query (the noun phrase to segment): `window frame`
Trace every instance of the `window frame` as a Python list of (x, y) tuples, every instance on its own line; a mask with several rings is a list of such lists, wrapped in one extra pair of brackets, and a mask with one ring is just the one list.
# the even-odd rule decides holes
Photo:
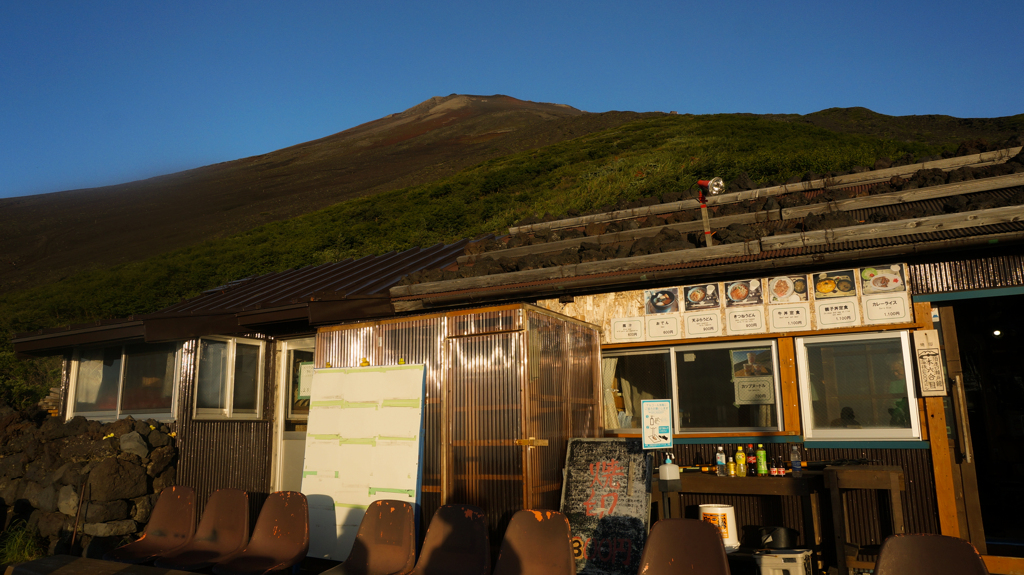
[[(698, 343), (663, 346), (602, 350), (600, 359), (638, 355), (651, 355), (668, 352), (669, 360), (670, 379), (667, 383), (670, 387), (670, 398), (673, 403), (673, 425), (674, 435), (713, 436), (725, 433), (748, 433), (755, 434), (784, 432), (782, 391), (779, 360), (778, 339), (745, 339), (734, 341)], [(769, 347), (772, 354), (774, 391), (777, 426), (771, 427), (754, 427), (680, 428), (679, 382), (678, 378), (677, 353), (682, 352), (721, 349), (746, 348)], [(616, 434), (625, 434), (638, 433), (641, 428), (606, 428), (606, 432)]]
[[(123, 342), (118, 344), (75, 347), (72, 354), (66, 402), (66, 421), (78, 416), (97, 421), (116, 421), (130, 416), (137, 420), (153, 419), (164, 422), (176, 420), (182, 364), (182, 342), (174, 342), (174, 364), (172, 376), (173, 380), (170, 408), (166, 411), (149, 411), (125, 410), (121, 408), (128, 362), (127, 346), (146, 342)], [(83, 411), (76, 408), (82, 352), (99, 349), (113, 348), (120, 347), (120, 365), (118, 377), (117, 396), (114, 410)]]
[[(266, 341), (259, 339), (240, 337), (212, 336), (204, 336), (197, 339), (195, 358), (194, 385), (192, 403), (192, 411), (193, 419), (200, 420), (265, 420), (263, 413), (265, 385)], [(199, 396), (199, 375), (202, 368), (201, 353), (202, 340), (221, 342), (228, 344), (227, 363), (223, 392), (226, 397), (231, 398), (225, 408), (202, 408), (198, 406)], [(257, 364), (257, 380), (255, 394), (256, 403), (254, 413), (235, 413), (233, 400), (234, 396), (236, 347), (239, 343), (258, 346), (259, 350)]]
[(295, 351), (307, 351), (312, 349), (315, 358), (316, 340), (315, 336), (286, 340), (282, 341), (282, 346), (280, 379), (283, 392), (284, 409), (283, 410), (284, 418), (289, 421), (308, 421), (309, 413), (293, 413), (294, 402), (291, 395), (292, 391), (291, 368), (290, 354)]
[[(921, 425), (913, 362), (913, 347), (911, 343), (909, 330), (893, 330), (895, 331), (861, 332), (794, 337), (794, 344), (797, 366), (797, 379), (801, 410), (801, 426), (804, 439), (810, 441), (922, 441)], [(815, 429), (813, 425), (814, 417), (807, 350), (806, 343), (843, 343), (887, 339), (891, 340), (898, 338), (901, 343), (908, 403), (912, 407), (909, 411), (911, 427), (907, 429), (889, 428), (859, 428)]]

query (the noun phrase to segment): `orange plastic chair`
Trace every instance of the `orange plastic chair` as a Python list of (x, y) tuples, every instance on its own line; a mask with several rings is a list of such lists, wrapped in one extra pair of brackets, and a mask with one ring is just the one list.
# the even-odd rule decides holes
[(139, 564), (149, 562), (160, 556), (171, 554), (189, 543), (195, 532), (195, 496), (192, 488), (181, 486), (171, 486), (162, 491), (140, 538), (133, 542), (109, 551), (103, 556), (105, 560), (131, 564)]
[(155, 566), (167, 569), (188, 570), (198, 570), (226, 560), (241, 551), (249, 541), (249, 528), (248, 497), (246, 492), (238, 489), (221, 489), (212, 494), (204, 510), (201, 520), (194, 536), (190, 542), (172, 554), (162, 556), (156, 560)]
[(406, 502), (391, 500), (380, 500), (371, 503), (362, 519), (349, 556), (342, 564), (323, 573), (323, 575), (409, 575), (415, 567), (416, 555), (415, 516), (413, 506)]
[(273, 492), (264, 503), (249, 542), (243, 550), (232, 557), (214, 565), (212, 569), (218, 575), (260, 575), (288, 569), (301, 562), (308, 552), (309, 542), (309, 517), (306, 497), (300, 492)]
[(883, 543), (877, 559), (874, 574), (879, 575), (914, 575), (918, 574), (939, 575), (989, 575), (987, 568), (976, 548), (969, 542), (955, 537), (931, 534), (902, 534), (889, 537)]
[(436, 511), (431, 521), (417, 562), (413, 574), (418, 575), (488, 575), (490, 571), (490, 555), (488, 529), (486, 517), (481, 509), (467, 505), (443, 505)]
[(576, 566), (572, 551), (570, 526), (565, 516), (557, 511), (521, 510), (513, 515), (503, 539), (494, 571), (494, 575), (576, 575)]
[(708, 523), (693, 519), (664, 519), (657, 522), (651, 530), (645, 545), (638, 572), (647, 575), (665, 575), (681, 573), (684, 566), (693, 572), (705, 575), (729, 575), (730, 571), (722, 538), (717, 528)]

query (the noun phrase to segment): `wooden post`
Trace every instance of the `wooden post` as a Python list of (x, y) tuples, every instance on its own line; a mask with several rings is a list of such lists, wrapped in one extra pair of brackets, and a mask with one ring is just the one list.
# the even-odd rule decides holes
[[(942, 397), (926, 397), (925, 402), (926, 422), (929, 434), (939, 520), (941, 534), (956, 537), (960, 536), (951, 456), (946, 427), (945, 412)], [(926, 302), (914, 303), (915, 316), (922, 329), (932, 329), (930, 304)]]

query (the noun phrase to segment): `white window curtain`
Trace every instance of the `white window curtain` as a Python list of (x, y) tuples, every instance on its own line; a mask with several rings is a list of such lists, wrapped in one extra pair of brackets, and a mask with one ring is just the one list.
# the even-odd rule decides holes
[(602, 377), (604, 401), (604, 427), (607, 429), (616, 429), (621, 427), (619, 416), (615, 401), (614, 382), (618, 358), (602, 358)]

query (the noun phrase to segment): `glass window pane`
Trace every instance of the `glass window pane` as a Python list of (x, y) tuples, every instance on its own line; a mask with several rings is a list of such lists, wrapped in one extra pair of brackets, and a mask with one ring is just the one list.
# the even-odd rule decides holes
[(202, 409), (218, 409), (225, 410), (227, 406), (226, 395), (227, 354), (228, 342), (201, 339), (199, 345), (196, 407)]
[(74, 408), (75, 412), (106, 411), (116, 411), (121, 368), (121, 346), (113, 347), (84, 350), (80, 352), (77, 377)]
[(311, 366), (314, 359), (314, 352), (303, 350), (289, 350), (289, 372), (288, 370), (290, 397), (290, 415), (308, 416), (309, 410), (309, 397), (304, 398), (300, 397), (300, 379), (304, 366)]
[(899, 337), (843, 342), (806, 343), (806, 347), (813, 424), (813, 429), (851, 429), (870, 428), (911, 429), (910, 403), (908, 395), (902, 342)]
[(662, 352), (643, 354), (624, 355), (606, 358), (603, 362), (603, 369), (613, 369), (614, 376), (612, 383), (618, 419), (618, 428), (639, 428), (641, 424), (641, 401), (645, 399), (671, 399), (671, 360), (668, 350)]
[(676, 351), (679, 423), (681, 429), (740, 428), (779, 428), (776, 404), (775, 363), (772, 346), (759, 345), (750, 347), (738, 346), (708, 349), (680, 348)]
[(237, 343), (235, 347), (233, 398), (232, 407), (233, 413), (242, 413), (255, 414), (257, 405), (260, 346), (256, 345)]
[(171, 408), (174, 380), (174, 372), (177, 344), (138, 344), (126, 346), (125, 353), (125, 378), (121, 404), (122, 411), (143, 412), (168, 412)]

